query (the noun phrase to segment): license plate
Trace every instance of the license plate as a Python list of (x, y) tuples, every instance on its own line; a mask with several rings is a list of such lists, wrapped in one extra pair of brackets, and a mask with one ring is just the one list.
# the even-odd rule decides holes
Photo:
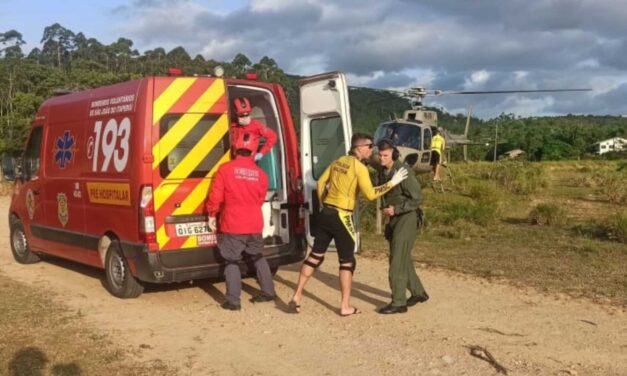
[(198, 235), (207, 234), (211, 233), (207, 222), (194, 222), (190, 223), (180, 223), (175, 225), (176, 236), (180, 237), (184, 237)]

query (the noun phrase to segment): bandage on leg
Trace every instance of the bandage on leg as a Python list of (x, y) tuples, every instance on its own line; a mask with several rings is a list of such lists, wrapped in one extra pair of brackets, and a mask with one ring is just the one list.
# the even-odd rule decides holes
[(316, 269), (323, 263), (324, 259), (324, 254), (318, 254), (311, 252), (308, 257), (304, 262), (304, 264)]

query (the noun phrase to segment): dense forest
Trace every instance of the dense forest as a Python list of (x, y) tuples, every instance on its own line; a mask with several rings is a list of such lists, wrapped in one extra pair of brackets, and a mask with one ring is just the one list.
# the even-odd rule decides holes
[[(279, 83), (285, 88), (293, 114), (298, 112), (297, 77), (284, 72), (271, 57), (264, 56), (256, 64), (243, 54), (238, 54), (229, 62), (217, 61), (198, 55), (193, 57), (181, 46), (167, 52), (161, 47), (139, 53), (130, 39), (120, 38), (115, 42), (107, 45), (55, 23), (44, 29), (39, 48), (26, 52), (21, 49), (25, 42), (21, 33), (15, 30), (0, 32), (0, 153), (13, 152), (21, 149), (28, 131), (30, 122), (40, 104), (58, 91), (86, 89), (153, 75), (164, 75), (170, 67), (180, 68), (187, 74), (210, 74), (216, 65), (224, 66), (226, 76), (242, 77), (248, 72), (256, 72), (261, 80)], [(600, 140), (617, 136), (627, 137), (627, 118), (616, 116), (573, 116), (521, 118), (511, 114), (504, 114), (494, 119), (484, 120), (472, 118), (469, 138), (487, 143), (494, 142), (495, 126), (499, 128), (499, 153), (516, 147), (525, 150), (527, 158), (534, 160), (548, 160), (578, 158), (584, 156), (589, 145)], [(354, 129), (373, 133), (379, 123), (401, 114), (409, 105), (407, 100), (393, 93), (365, 88), (352, 88), (351, 93), (351, 110)], [(439, 114), (439, 124), (456, 133), (462, 133), (466, 120), (465, 114), (448, 114), (436, 109)], [(474, 159), (483, 159), (493, 146), (471, 147), (470, 156)], [(298, 116), (293, 118), (298, 124)]]

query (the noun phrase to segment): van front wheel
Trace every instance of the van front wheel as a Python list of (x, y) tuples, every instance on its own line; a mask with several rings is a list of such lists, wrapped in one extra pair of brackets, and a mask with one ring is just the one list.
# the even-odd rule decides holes
[(25, 232), (23, 225), (19, 219), (15, 218), (10, 223), (11, 247), (12, 253), (16, 261), (22, 264), (31, 264), (40, 261), (40, 257), (31, 251)]
[(113, 241), (109, 246), (105, 261), (106, 287), (111, 294), (121, 299), (135, 298), (142, 294), (144, 287), (132, 274), (129, 268), (128, 263), (121, 251), (118, 241)]

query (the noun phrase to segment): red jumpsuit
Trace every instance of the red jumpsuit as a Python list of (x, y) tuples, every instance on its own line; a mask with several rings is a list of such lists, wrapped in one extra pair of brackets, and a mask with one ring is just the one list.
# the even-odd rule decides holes
[(256, 165), (252, 157), (238, 156), (232, 160), (220, 166), (217, 172), (214, 176), (207, 204), (207, 210), (210, 217), (214, 217), (220, 211), (220, 232), (232, 234), (261, 234), (263, 229), (263, 217), (261, 209), (264, 202), (268, 186), (268, 178), (264, 171)]
[(253, 157), (256, 152), (261, 137), (265, 137), (266, 141), (263, 147), (259, 152), (265, 155), (268, 153), (277, 141), (277, 134), (271, 129), (259, 121), (252, 119), (248, 125), (244, 126), (240, 125), (236, 122), (231, 122), (230, 135), (231, 145), (235, 145), (236, 141), (243, 136), (244, 133), (249, 133), (252, 138), (251, 141), (254, 146), (253, 151)]

